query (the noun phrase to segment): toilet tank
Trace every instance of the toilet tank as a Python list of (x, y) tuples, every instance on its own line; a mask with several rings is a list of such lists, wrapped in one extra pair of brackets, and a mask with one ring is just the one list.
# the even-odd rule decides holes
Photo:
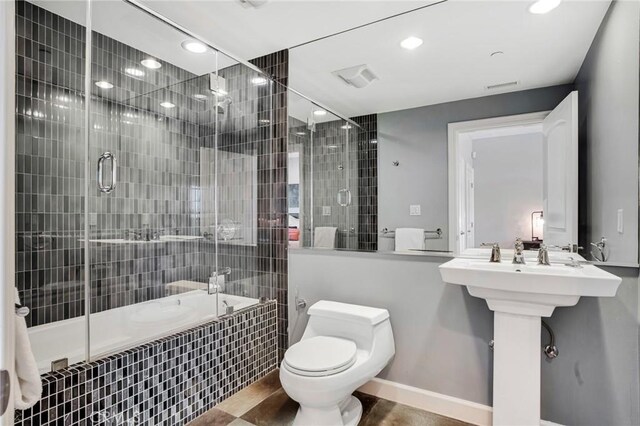
[(376, 332), (389, 329), (389, 312), (385, 309), (322, 300), (309, 307), (308, 313), (310, 317), (302, 339), (308, 338), (320, 335), (342, 337), (354, 341), (360, 347), (369, 350)]

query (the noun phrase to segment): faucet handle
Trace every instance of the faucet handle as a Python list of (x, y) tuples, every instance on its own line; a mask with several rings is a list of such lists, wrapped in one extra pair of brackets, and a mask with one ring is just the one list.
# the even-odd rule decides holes
[(492, 248), (490, 259), (489, 261), (493, 263), (500, 263), (501, 261), (501, 254), (500, 247), (498, 242), (494, 242), (492, 243), (481, 243), (481, 246), (491, 246)]
[(537, 259), (538, 261), (538, 265), (550, 265), (548, 249), (546, 245), (545, 244), (541, 244), (539, 249), (538, 251), (538, 255)]

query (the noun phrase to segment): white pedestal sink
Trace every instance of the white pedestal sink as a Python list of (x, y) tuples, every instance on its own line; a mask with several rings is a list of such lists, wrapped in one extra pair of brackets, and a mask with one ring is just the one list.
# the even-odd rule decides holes
[(464, 285), (472, 296), (485, 299), (490, 310), (494, 311), (494, 370), (493, 393), (493, 425), (540, 426), (540, 365), (541, 317), (550, 317), (556, 307), (575, 305), (581, 296), (611, 297), (615, 295), (621, 279), (592, 265), (585, 265), (581, 268), (558, 265), (547, 266), (534, 264), (518, 265), (510, 263), (491, 263), (487, 260), (456, 258), (440, 266), (441, 275), (444, 281), (451, 284)]

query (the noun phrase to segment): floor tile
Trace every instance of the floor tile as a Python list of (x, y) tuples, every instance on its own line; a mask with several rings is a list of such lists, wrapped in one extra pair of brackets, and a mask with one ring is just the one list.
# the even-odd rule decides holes
[(281, 387), (279, 379), (279, 370), (276, 369), (263, 378), (230, 397), (215, 407), (235, 416), (240, 417), (271, 395)]
[(188, 426), (227, 426), (231, 424), (236, 418), (236, 417), (221, 410), (215, 409), (217, 408), (212, 408), (188, 424)]
[(228, 426), (256, 426), (240, 418), (237, 418), (237, 419), (230, 423)]
[(289, 398), (282, 388), (267, 398), (240, 418), (258, 426), (288, 426), (292, 424), (299, 406), (298, 403)]
[(394, 426), (398, 425), (409, 426), (462, 426), (467, 424), (453, 419), (428, 412), (401, 404), (395, 403), (384, 399), (380, 399), (371, 407), (369, 412), (362, 419), (358, 426)]

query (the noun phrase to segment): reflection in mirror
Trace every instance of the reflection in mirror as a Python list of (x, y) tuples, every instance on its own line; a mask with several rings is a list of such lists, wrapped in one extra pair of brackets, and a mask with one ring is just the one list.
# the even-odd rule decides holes
[[(336, 125), (331, 136), (316, 123), (314, 146), (315, 173), (304, 173), (304, 155), (297, 156), (300, 167), (298, 215), (310, 230), (322, 225), (356, 233), (356, 243), (338, 235), (334, 248), (385, 251), (412, 254), (432, 252), (462, 254), (485, 252), (480, 243), (496, 242), (509, 249), (520, 236), (528, 249), (535, 250), (542, 244), (577, 252), (591, 260), (628, 265), (637, 264), (638, 98), (637, 3), (605, 0), (565, 2), (546, 15), (532, 14), (523, 2), (443, 2), (291, 49), (290, 85), (297, 91), (336, 112)], [(369, 142), (376, 140), (373, 156), (356, 150), (357, 161), (349, 162), (352, 150), (345, 151), (346, 135), (338, 142), (340, 117), (370, 117), (362, 132), (370, 132)], [(357, 168), (350, 174), (368, 182), (347, 188), (358, 199), (357, 212), (340, 219), (341, 185), (327, 189), (342, 165)], [(306, 115), (298, 119), (307, 139), (311, 136), (306, 127), (313, 104), (308, 100)], [(304, 191), (313, 191), (313, 207), (305, 208)], [(400, 43), (411, 35), (425, 43), (409, 46)], [(363, 224), (375, 228), (363, 243)], [(302, 242), (301, 247), (314, 247), (309, 234)], [(334, 139), (322, 145), (320, 134)], [(300, 137), (290, 128), (290, 141)], [(451, 27), (467, 29), (452, 35)], [(314, 199), (329, 194), (335, 199)], [(326, 146), (336, 146), (330, 153)]]

